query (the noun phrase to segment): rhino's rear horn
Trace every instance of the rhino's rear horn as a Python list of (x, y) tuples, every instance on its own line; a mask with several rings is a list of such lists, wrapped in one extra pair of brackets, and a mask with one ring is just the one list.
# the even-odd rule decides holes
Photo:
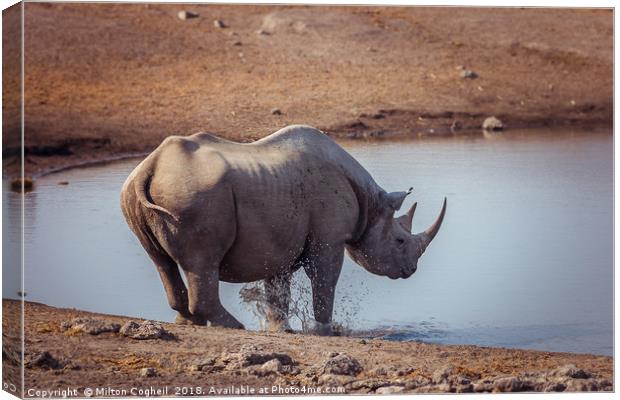
[(427, 229), (423, 232), (415, 236), (421, 237), (422, 241), (422, 250), (423, 252), (426, 248), (434, 238), (438, 232), (442, 224), (444, 216), (446, 211), (447, 204), (447, 200), (448, 199), (444, 198), (443, 206), (439, 215), (435, 222)]
[(412, 228), (412, 222), (415, 211), (417, 206), (417, 202), (413, 204), (413, 205), (408, 211), (405, 215), (400, 216), (398, 219), (402, 226), (410, 232), (411, 232)]

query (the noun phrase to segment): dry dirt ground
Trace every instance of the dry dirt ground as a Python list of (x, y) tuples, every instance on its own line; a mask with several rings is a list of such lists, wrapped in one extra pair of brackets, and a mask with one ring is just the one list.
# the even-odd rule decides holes
[[(132, 395), (131, 388), (166, 390), (168, 395), (183, 394), (208, 394), (214, 390), (238, 390), (242, 387), (259, 389), (268, 388), (266, 394), (282, 394), (279, 390), (288, 390), (287, 394), (309, 394), (308, 390), (356, 393), (527, 391), (568, 391), (613, 390), (613, 361), (611, 357), (465, 346), (443, 346), (430, 344), (341, 337), (320, 337), (285, 333), (281, 334), (168, 324), (160, 324), (173, 335), (173, 339), (135, 340), (117, 332), (101, 333), (94, 335), (76, 329), (62, 330), (61, 323), (78, 318), (87, 319), (92, 326), (118, 324), (116, 328), (134, 319), (51, 307), (37, 303), (25, 302), (25, 381), (26, 395), (36, 395), (36, 390), (75, 390), (82, 397), (85, 388), (108, 388), (127, 391), (126, 395)], [(18, 383), (21, 358), (19, 320), (21, 302), (3, 299), (3, 381)]]
[[(610, 9), (434, 8), (408, 7), (345, 7), (234, 5), (63, 4), (31, 3), (25, 4), (25, 166), (27, 175), (82, 162), (154, 149), (166, 135), (208, 131), (234, 140), (251, 141), (289, 124), (300, 123), (316, 126), (332, 135), (364, 138), (396, 135), (417, 136), (452, 133), (449, 127), (478, 128), (486, 116), (497, 115), (509, 127), (573, 124), (607, 126), (612, 124), (612, 75), (613, 15)], [(19, 172), (20, 131), (19, 116), (19, 8), (4, 12), (3, 53), (3, 169), (6, 176)], [(199, 17), (183, 20), (176, 15), (183, 10), (197, 12)], [(475, 79), (461, 77), (464, 69), (476, 73)], [(221, 20), (226, 27), (215, 27), (214, 20)]]

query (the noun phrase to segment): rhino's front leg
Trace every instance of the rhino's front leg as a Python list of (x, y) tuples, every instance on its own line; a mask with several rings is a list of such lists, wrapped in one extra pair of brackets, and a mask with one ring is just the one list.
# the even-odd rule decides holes
[(312, 255), (304, 266), (304, 269), (311, 282), (312, 290), (313, 308), (315, 319), (317, 323), (316, 332), (320, 335), (327, 336), (333, 334), (332, 324), (332, 318), (336, 287), (342, 266), (344, 254), (344, 245), (340, 246), (317, 246), (317, 250), (310, 253)]
[(268, 306), (267, 313), (267, 329), (270, 331), (281, 331), (290, 332), (291, 329), (288, 323), (288, 318), (290, 298), (291, 293), (290, 289), (292, 277), (292, 272), (287, 271), (264, 280), (265, 293)]

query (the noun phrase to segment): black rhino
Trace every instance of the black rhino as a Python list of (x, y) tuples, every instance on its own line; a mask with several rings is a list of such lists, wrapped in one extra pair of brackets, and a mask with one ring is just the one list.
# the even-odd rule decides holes
[[(446, 211), (446, 199), (435, 223), (421, 234), (410, 234), (416, 204), (403, 216), (393, 217), (410, 191), (386, 193), (353, 157), (322, 132), (312, 127), (296, 125), (287, 127), (253, 143), (239, 144), (203, 132), (186, 137), (171, 136), (137, 166), (127, 179), (121, 192), (121, 207), (128, 224), (158, 269), (170, 306), (178, 312), (177, 322), (244, 328), (222, 305), (218, 293), (219, 280), (238, 283), (264, 280), (269, 310), (269, 327), (274, 330), (286, 328), (292, 272), (303, 267), (311, 282), (314, 314), (320, 334), (330, 334), (335, 290), (346, 249), (354, 261), (372, 273), (395, 279), (409, 277), (416, 271), (418, 260), (440, 228)], [(179, 269), (185, 273), (188, 287), (184, 284)]]

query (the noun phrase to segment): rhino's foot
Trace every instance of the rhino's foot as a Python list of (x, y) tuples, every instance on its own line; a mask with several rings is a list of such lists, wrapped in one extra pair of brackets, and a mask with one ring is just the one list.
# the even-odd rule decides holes
[(323, 336), (334, 336), (334, 331), (331, 323), (322, 323), (318, 321), (314, 321), (314, 325), (312, 329), (312, 333), (316, 335)]
[(209, 326), (220, 327), (235, 329), (240, 329), (244, 330), (245, 329), (244, 325), (235, 319), (233, 317), (233, 320), (210, 321), (211, 325)]
[(207, 325), (207, 321), (204, 319), (193, 316), (185, 316), (179, 313), (176, 317), (175, 322), (176, 324), (185, 325), (203, 325), (201, 326)]
[(268, 320), (266, 330), (270, 332), (279, 332), (292, 333), (294, 332), (290, 326), (288, 322), (288, 320)]

